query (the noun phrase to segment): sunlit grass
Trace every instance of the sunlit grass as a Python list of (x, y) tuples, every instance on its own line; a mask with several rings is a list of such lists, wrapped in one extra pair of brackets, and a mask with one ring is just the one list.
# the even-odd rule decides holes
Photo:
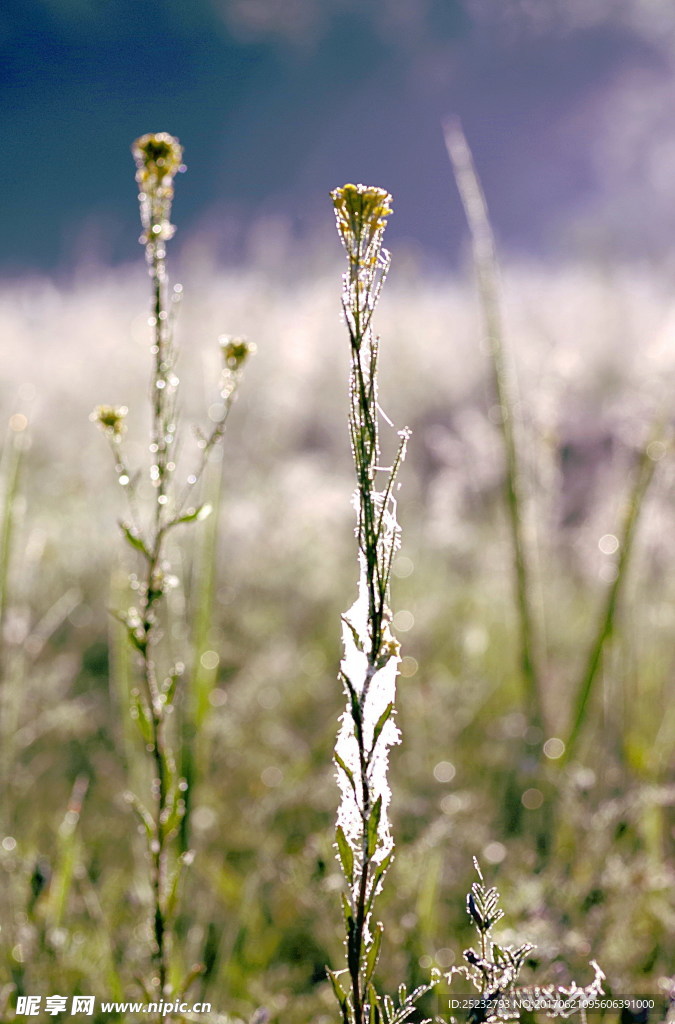
[[(378, 309), (378, 330), (387, 341), (380, 379), (388, 415), (414, 430), (398, 505), (406, 546), (393, 565), (393, 601), (404, 646), (397, 716), (405, 740), (391, 763), (392, 819), (397, 842), (396, 883), (380, 897), (388, 954), (379, 967), (383, 988), (422, 983), (434, 964), (446, 970), (469, 940), (463, 904), (475, 853), (504, 894), (514, 935), (532, 940), (553, 981), (584, 976), (589, 958), (598, 959), (614, 992), (651, 991), (668, 971), (673, 908), (670, 758), (675, 730), (669, 691), (672, 674), (672, 464), (660, 458), (632, 553), (633, 565), (574, 758), (563, 768), (542, 750), (547, 739), (568, 736), (571, 709), (617, 556), (602, 538), (617, 532), (636, 452), (644, 446), (675, 351), (669, 288), (657, 271), (636, 267), (506, 265), (503, 277), (504, 316), (520, 377), (521, 413), (531, 441), (523, 455), (540, 545), (538, 570), (549, 657), (544, 682), (551, 737), (534, 735), (522, 715), (498, 429), (493, 421), (479, 315), (471, 283), (394, 268)], [(198, 853), (175, 929), (186, 961), (206, 965), (195, 989), (220, 1011), (247, 1017), (258, 1007), (291, 1024), (336, 1019), (325, 963), (340, 963), (342, 943), (334, 912), (340, 881), (331, 841), (336, 796), (330, 757), (341, 703), (334, 675), (341, 656), (335, 624), (353, 587), (352, 471), (344, 425), (344, 394), (349, 360), (336, 310), (337, 267), (327, 259), (312, 276), (290, 281), (283, 267), (183, 274), (184, 420), (195, 419), (220, 364), (208, 341), (226, 326), (255, 340), (259, 351), (230, 427), (219, 526), (228, 548), (220, 548), (208, 648), (217, 655), (204, 730), (203, 775), (191, 812), (191, 843)], [(127, 444), (139, 456), (145, 447), (145, 293), (136, 269), (57, 287), (40, 279), (4, 287), (0, 295), (5, 411), (25, 415), (31, 440), (16, 493), (4, 641), (11, 655), (3, 684), (17, 702), (15, 766), (5, 794), (12, 843), (0, 847), (3, 901), (2, 954), (11, 984), (29, 991), (130, 992), (134, 984), (127, 951), (140, 949), (145, 896), (125, 836), (130, 822), (119, 797), (128, 786), (119, 730), (119, 703), (108, 687), (109, 580), (121, 560), (109, 528), (125, 509), (87, 415), (96, 399), (129, 406)], [(77, 824), (76, 860), (67, 890), (41, 884), (70, 856), (59, 834), (76, 781), (83, 773), (91, 779)], [(532, 841), (538, 800), (552, 785), (560, 794), (555, 839), (543, 864)], [(180, 571), (189, 579), (191, 555)]]

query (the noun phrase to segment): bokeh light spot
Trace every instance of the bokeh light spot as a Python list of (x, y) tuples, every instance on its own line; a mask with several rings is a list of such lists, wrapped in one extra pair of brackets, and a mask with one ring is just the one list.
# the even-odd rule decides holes
[(400, 675), (405, 678), (409, 678), (415, 675), (418, 670), (418, 663), (415, 658), (408, 656), (403, 656), (400, 667)]
[(522, 793), (521, 801), (524, 807), (529, 810), (535, 810), (541, 807), (544, 799), (541, 791), (535, 788), (531, 788)]
[(269, 766), (262, 771), (261, 776), (262, 783), (271, 788), (279, 786), (283, 779), (283, 775), (280, 769), (275, 766)]
[(200, 663), (203, 668), (208, 671), (213, 671), (218, 667), (220, 660), (219, 654), (212, 650), (207, 650), (202, 655), (200, 659)]
[(565, 753), (565, 743), (560, 738), (552, 737), (543, 744), (543, 750), (546, 757), (553, 760), (560, 758)]
[(395, 614), (393, 621), (395, 629), (398, 631), (405, 632), (410, 630), (414, 624), (414, 616), (409, 610), (401, 610)]
[(455, 778), (456, 772), (455, 766), (450, 761), (442, 761), (437, 763), (433, 771), (434, 776), (438, 782), (445, 783), (451, 782)]
[(505, 859), (507, 851), (505, 846), (502, 843), (495, 841), (489, 843), (483, 848), (482, 855), (484, 860), (489, 863), (495, 865), (500, 863)]

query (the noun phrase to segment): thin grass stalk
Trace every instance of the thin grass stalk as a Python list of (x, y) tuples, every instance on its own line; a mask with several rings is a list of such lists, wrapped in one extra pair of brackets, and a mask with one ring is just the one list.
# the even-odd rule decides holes
[(218, 668), (206, 668), (202, 662), (202, 658), (209, 645), (214, 613), (216, 585), (216, 570), (218, 550), (218, 525), (221, 506), (224, 475), (224, 461), (221, 455), (213, 468), (213, 479), (206, 485), (213, 511), (205, 525), (197, 551), (193, 574), (192, 667), (192, 684), (186, 697), (182, 727), (181, 760), (181, 773), (189, 785), (185, 794), (185, 811), (181, 824), (181, 844), (184, 851), (190, 848), (191, 816), (196, 786), (206, 770), (210, 751), (203, 734), (198, 742), (210, 705), (209, 699), (216, 681)]
[(495, 243), (485, 198), (464, 133), (458, 120), (452, 119), (444, 125), (445, 143), (470, 231), (476, 276), (490, 358), (493, 390), (499, 412), (499, 425), (505, 456), (504, 492), (511, 538), (516, 606), (519, 624), (519, 664), (530, 724), (544, 732), (545, 721), (538, 653), (538, 633), (533, 609), (531, 560), (526, 540), (522, 471), (513, 400), (513, 379), (507, 367), (498, 285), (499, 275)]
[[(214, 613), (218, 543), (218, 528), (224, 481), (224, 460), (222, 450), (216, 451), (222, 439), (236, 395), (243, 364), (255, 350), (255, 346), (244, 338), (224, 335), (219, 340), (225, 365), (224, 385), (221, 392), (223, 411), (210, 436), (201, 440), (201, 454), (198, 466), (189, 481), (189, 488), (193, 487), (204, 477), (208, 477), (208, 466), (213, 466), (213, 476), (205, 489), (212, 499), (204, 506), (209, 512), (195, 564), (193, 593), (192, 666), (191, 685), (185, 697), (181, 727), (181, 773), (186, 783), (183, 814), (180, 827), (180, 845), (186, 853), (190, 845), (190, 826), (194, 789), (205, 772), (209, 756), (209, 746), (201, 734), (210, 705), (209, 700), (217, 675), (217, 668), (207, 670), (200, 659), (207, 648)], [(181, 499), (183, 506), (190, 494), (186, 491)]]
[(80, 852), (80, 843), (78, 835), (78, 828), (82, 807), (89, 785), (89, 779), (84, 775), (79, 775), (73, 785), (66, 813), (56, 835), (56, 853), (54, 871), (50, 882), (47, 912), (51, 928), (61, 928), (73, 883)]
[[(5, 640), (5, 626), (9, 600), (9, 592), (15, 518), (15, 507), (19, 491), (21, 466), (25, 444), (25, 435), (16, 430), (10, 425), (2, 457), (1, 477), (4, 487), (2, 505), (2, 520), (0, 526), (0, 737), (2, 750), (0, 768), (0, 780), (4, 794), (8, 793), (8, 774), (11, 769), (14, 725), (9, 707), (14, 696), (8, 690), (10, 683), (10, 669)], [(3, 806), (9, 815), (9, 808), (5, 799)]]
[(622, 524), (617, 537), (619, 544), (615, 576), (607, 591), (579, 681), (575, 689), (570, 728), (565, 745), (565, 750), (559, 761), (561, 765), (569, 762), (576, 753), (589, 710), (592, 696), (599, 677), (606, 648), (614, 633), (618, 606), (625, 586), (639, 522), (646, 498), (653, 479), (657, 461), (654, 457), (654, 452), (663, 450), (663, 425), (659, 422), (653, 429), (644, 447), (641, 451), (634, 471), (632, 487), (626, 503)]
[[(139, 791), (145, 765), (142, 755), (138, 749), (138, 729), (128, 712), (132, 699), (134, 673), (133, 656), (129, 648), (127, 629), (116, 616), (110, 616), (108, 632), (109, 664), (109, 689), (112, 706), (119, 712), (118, 738), (118, 746), (123, 752), (124, 768), (132, 790)], [(111, 578), (110, 595), (110, 607), (119, 609), (126, 597), (128, 583), (123, 574), (114, 573)]]
[(24, 449), (24, 436), (10, 425), (2, 456), (1, 478), (3, 482), (2, 520), (0, 528), (0, 644), (4, 651), (4, 627), (8, 604), (15, 503), (19, 492), (20, 471)]

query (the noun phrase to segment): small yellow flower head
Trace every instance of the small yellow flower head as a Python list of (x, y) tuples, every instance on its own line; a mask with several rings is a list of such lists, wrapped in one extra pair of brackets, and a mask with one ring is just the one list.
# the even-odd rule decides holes
[(227, 336), (222, 336), (219, 340), (226, 369), (233, 371), (237, 371), (241, 369), (250, 356), (254, 354), (256, 350), (255, 344), (248, 342), (246, 338)]
[(132, 151), (137, 167), (137, 179), (140, 185), (150, 187), (161, 184), (170, 185), (172, 179), (181, 168), (183, 150), (178, 140), (170, 134), (163, 132), (155, 134), (150, 133), (142, 136), (135, 141), (132, 146)]
[(98, 424), (102, 429), (106, 433), (114, 439), (119, 440), (126, 429), (123, 421), (127, 414), (128, 410), (126, 406), (118, 406), (98, 405), (90, 415), (90, 419)]
[(338, 232), (350, 258), (360, 265), (373, 264), (380, 247), (388, 216), (392, 213), (392, 197), (386, 190), (376, 187), (349, 183), (330, 192), (334, 207)]
[(139, 197), (144, 234), (141, 238), (142, 244), (170, 239), (173, 235), (174, 229), (169, 220), (174, 192), (173, 187), (173, 177), (183, 169), (182, 160), (183, 150), (178, 140), (168, 133), (144, 134), (133, 143), (132, 152), (137, 166), (136, 177), (140, 190)]

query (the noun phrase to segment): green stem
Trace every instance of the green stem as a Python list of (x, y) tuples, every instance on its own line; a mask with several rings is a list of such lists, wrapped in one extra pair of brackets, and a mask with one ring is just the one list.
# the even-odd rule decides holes
[[(370, 337), (364, 337), (360, 329), (360, 304), (356, 305), (354, 334), (352, 341), (352, 404), (350, 428), (353, 440), (359, 502), (358, 524), (359, 548), (364, 559), (368, 602), (368, 620), (370, 647), (364, 685), (359, 696), (355, 732), (358, 744), (361, 781), (362, 824), (361, 853), (356, 899), (354, 935), (348, 963), (353, 995), (354, 1018), (357, 1024), (365, 1024), (366, 979), (363, 973), (364, 957), (367, 952), (365, 938), (368, 890), (371, 877), (372, 856), (369, 849), (368, 825), (372, 802), (369, 775), (374, 749), (366, 751), (363, 727), (363, 718), (371, 680), (376, 672), (382, 646), (383, 625), (387, 594), (386, 579), (380, 571), (380, 549), (382, 545), (383, 511), (378, 515), (375, 499), (375, 474), (379, 451), (376, 397), (376, 365), (371, 347), (365, 367), (361, 356), (365, 345), (372, 344)], [(385, 493), (385, 501), (389, 496), (394, 482), (390, 480)], [(398, 468), (398, 459), (393, 472)]]
[[(13, 731), (11, 721), (13, 717), (10, 705), (13, 701), (13, 691), (9, 689), (11, 685), (10, 659), (5, 644), (5, 621), (8, 607), (9, 595), (10, 570), (12, 555), (14, 524), (14, 508), (19, 489), (20, 471), (23, 452), (22, 435), (11, 430), (3, 455), (3, 463), (4, 497), (2, 507), (2, 523), (0, 529), (0, 735), (2, 751), (0, 755), (0, 781), (3, 791), (7, 791), (12, 764)], [(3, 824), (9, 827), (8, 822), (4, 820)]]
[(155, 775), (152, 788), (155, 808), (153, 841), (150, 852), (152, 870), (151, 881), (153, 896), (153, 963), (159, 1002), (167, 995), (171, 941), (171, 929), (165, 906), (168, 853), (166, 819), (169, 810), (168, 769), (171, 757), (165, 733), (164, 706), (159, 688), (153, 651), (156, 644), (158, 628), (156, 605), (162, 596), (157, 577), (161, 569), (165, 528), (165, 501), (168, 481), (167, 464), (171, 432), (167, 414), (169, 357), (167, 346), (166, 274), (163, 243), (149, 243), (149, 260), (153, 282), (153, 305), (155, 336), (154, 350), (152, 439), (156, 471), (153, 533), (147, 563), (141, 607), (142, 626), (145, 640), (143, 650), (143, 676), (152, 734), (151, 746)]
[(663, 434), (662, 428), (659, 423), (653, 430), (647, 443), (641, 452), (634, 474), (633, 486), (626, 504), (623, 522), (619, 535), (619, 554), (615, 577), (608, 589), (598, 620), (598, 625), (591, 643), (573, 704), (572, 724), (566, 743), (564, 754), (559, 763), (568, 763), (576, 751), (592, 694), (599, 675), (606, 647), (614, 631), (618, 603), (624, 587), (641, 511), (654, 474), (656, 463), (649, 453), (652, 445), (659, 442)]

